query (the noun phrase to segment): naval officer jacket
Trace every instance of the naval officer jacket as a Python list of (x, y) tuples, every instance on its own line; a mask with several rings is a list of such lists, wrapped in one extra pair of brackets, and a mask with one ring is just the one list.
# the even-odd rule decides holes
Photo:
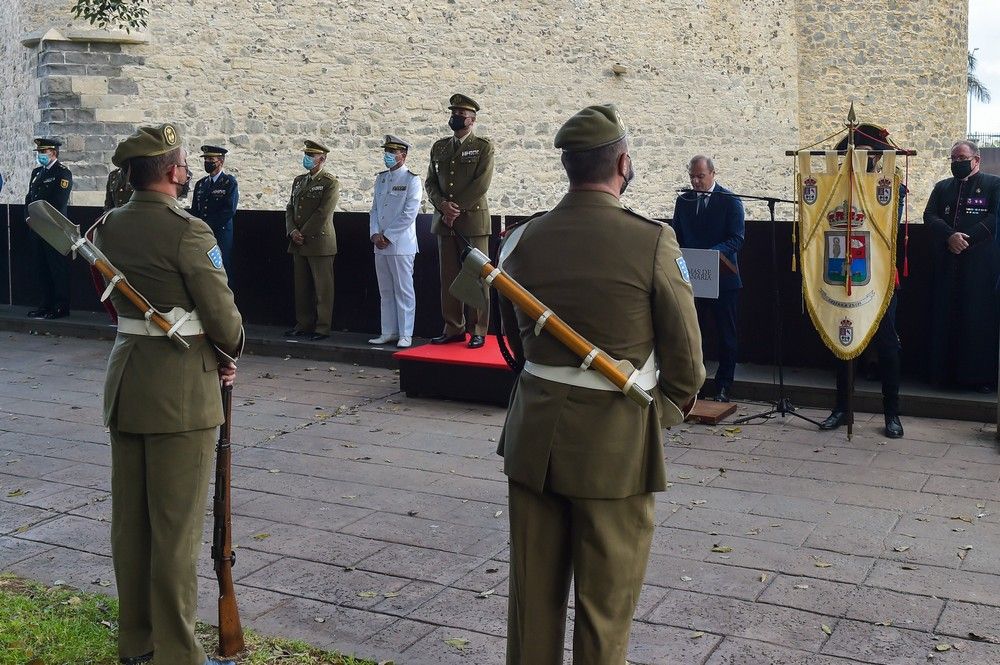
[(403, 167), (392, 170), (381, 171), (376, 177), (374, 196), (370, 216), (369, 237), (382, 233), (391, 243), (384, 249), (374, 248), (375, 254), (394, 255), (415, 255), (418, 251), (416, 229), (416, 217), (419, 211), (422, 194), (420, 177)]

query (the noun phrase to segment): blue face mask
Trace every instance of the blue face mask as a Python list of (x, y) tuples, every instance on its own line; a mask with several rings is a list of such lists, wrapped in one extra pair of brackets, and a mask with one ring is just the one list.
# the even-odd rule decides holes
[(44, 153), (38, 153), (36, 156), (36, 160), (39, 165), (43, 167), (47, 166), (50, 161), (50, 156)]
[(384, 152), (384, 162), (387, 167), (391, 169), (396, 166), (397, 162), (397, 158), (394, 154), (389, 152)]
[(312, 170), (315, 166), (315, 162), (314, 158), (307, 154), (303, 156), (302, 163), (303, 167), (308, 170)]

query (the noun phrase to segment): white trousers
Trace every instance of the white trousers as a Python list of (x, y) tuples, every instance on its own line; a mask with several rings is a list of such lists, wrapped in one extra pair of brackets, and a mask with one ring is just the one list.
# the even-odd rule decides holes
[(381, 334), (412, 338), (415, 313), (415, 295), (413, 283), (413, 268), (415, 255), (395, 255), (375, 254), (374, 258), (381, 302)]

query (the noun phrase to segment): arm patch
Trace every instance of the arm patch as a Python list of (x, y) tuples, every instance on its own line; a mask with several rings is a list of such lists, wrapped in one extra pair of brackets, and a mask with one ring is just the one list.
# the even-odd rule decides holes
[(214, 245), (207, 253), (207, 255), (213, 265), (217, 269), (222, 269), (223, 265), (221, 251), (218, 245)]

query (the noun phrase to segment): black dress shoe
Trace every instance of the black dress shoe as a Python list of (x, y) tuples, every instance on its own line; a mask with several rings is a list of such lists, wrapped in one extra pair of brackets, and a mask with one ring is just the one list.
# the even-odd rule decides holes
[(834, 410), (826, 419), (819, 424), (819, 429), (824, 430), (831, 430), (836, 429), (847, 423), (847, 416), (846, 412), (838, 410)]
[(153, 651), (140, 656), (132, 657), (124, 657), (120, 658), (120, 662), (124, 665), (141, 665), (150, 662), (153, 658)]
[(885, 415), (885, 428), (884, 432), (886, 437), (894, 439), (902, 438), (904, 434), (904, 431), (898, 416), (896, 415)]
[(729, 403), (730, 399), (727, 386), (720, 386), (714, 398), (713, 397), (714, 401), (724, 403)]
[(38, 309), (31, 310), (27, 312), (27, 317), (32, 318), (45, 318), (46, 316), (51, 310), (44, 308), (36, 308)]
[(309, 341), (320, 341), (325, 340), (329, 338), (329, 334), (314, 333), (308, 337)]
[(472, 335), (469, 341), (467, 346), (472, 349), (479, 348), (483, 347), (485, 343), (485, 337), (482, 335)]
[(297, 337), (305, 335), (309, 333), (294, 328), (284, 331), (283, 336), (286, 337)]
[(435, 345), (459, 342), (464, 342), (466, 337), (465, 332), (452, 335), (443, 334), (437, 337), (431, 338), (430, 343)]
[(54, 310), (49, 311), (44, 314), (42, 318), (50, 320), (68, 317), (70, 313), (69, 309), (60, 307)]

